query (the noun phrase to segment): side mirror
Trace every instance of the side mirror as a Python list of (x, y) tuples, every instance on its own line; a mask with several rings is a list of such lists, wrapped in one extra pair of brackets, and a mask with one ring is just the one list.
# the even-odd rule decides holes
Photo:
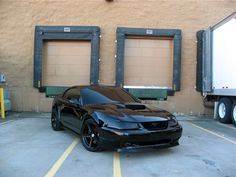
[(80, 107), (80, 103), (79, 103), (78, 99), (74, 98), (70, 98), (72, 99), (69, 99), (69, 103), (73, 105), (73, 106)]

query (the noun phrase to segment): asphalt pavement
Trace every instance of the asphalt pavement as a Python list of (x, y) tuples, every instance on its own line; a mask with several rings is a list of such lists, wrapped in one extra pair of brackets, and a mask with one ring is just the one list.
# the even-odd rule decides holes
[(124, 151), (120, 152), (114, 151), (106, 151), (95, 153), (86, 151), (83, 147), (79, 139), (79, 135), (67, 130), (56, 132), (52, 130), (50, 123), (50, 114), (30, 113), (16, 113), (8, 115), (6, 119), (0, 121), (0, 177), (48, 177), (52, 176), (61, 177), (75, 177), (73, 176), (85, 177), (180, 177), (236, 177), (236, 128), (229, 124), (222, 124), (212, 119), (200, 117), (176, 116), (183, 127), (183, 134), (179, 146), (165, 149), (155, 149)]

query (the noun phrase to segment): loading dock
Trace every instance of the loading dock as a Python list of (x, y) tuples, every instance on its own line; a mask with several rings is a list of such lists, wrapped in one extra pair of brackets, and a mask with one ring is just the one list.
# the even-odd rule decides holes
[(35, 31), (34, 65), (34, 87), (39, 89), (40, 92), (44, 92), (47, 91), (47, 86), (51, 86), (51, 91), (53, 92), (52, 86), (56, 90), (62, 86), (68, 86), (82, 84), (97, 84), (99, 81), (99, 63), (100, 33), (100, 28), (96, 26), (36, 26)]
[[(129, 50), (129, 42), (126, 42), (127, 38), (130, 42), (131, 41), (129, 38), (134, 36), (137, 37), (137, 36), (142, 39), (148, 39), (151, 37), (156, 37), (160, 39), (173, 38), (173, 48), (172, 52), (168, 52), (168, 55), (172, 55), (173, 57), (173, 64), (172, 79), (171, 89), (169, 90), (176, 91), (180, 91), (181, 63), (181, 30), (177, 29), (162, 29), (134, 28), (118, 27), (117, 30), (117, 40), (116, 61), (116, 85), (119, 86), (124, 86), (125, 84), (125, 75), (124, 77), (125, 69), (125, 55), (127, 56), (131, 50)], [(152, 45), (148, 47), (150, 51), (150, 48), (154, 45)], [(165, 55), (166, 52), (162, 53), (158, 53)], [(157, 43), (161, 41), (156, 39)], [(136, 52), (135, 52), (131, 55), (135, 55)], [(147, 85), (151, 86), (155, 84), (149, 85), (150, 83)], [(159, 51), (154, 49), (153, 51)], [(126, 47), (128, 48), (128, 52), (127, 51)], [(128, 47), (126, 45), (124, 44), (128, 44)]]
[[(202, 105), (203, 97), (195, 90), (197, 45), (195, 35), (197, 31), (217, 22), (235, 11), (236, 1), (180, 1), (100, 0), (74, 1), (53, 0), (49, 1), (34, 1), (0, 0), (1, 23), (0, 52), (0, 72), (6, 74), (9, 80), (8, 85), (11, 92), (12, 110), (19, 112), (8, 113), (4, 120), (0, 119), (0, 177), (41, 177), (47, 175), (66, 177), (74, 176), (89, 177), (183, 177), (236, 177), (236, 128), (231, 124), (221, 124), (211, 118), (206, 118), (201, 115), (212, 115), (212, 110)], [(73, 77), (77, 77), (78, 84), (84, 82), (93, 84), (100, 83), (112, 85), (122, 86), (139, 85), (139, 89), (130, 87), (129, 89), (134, 95), (152, 99), (168, 99), (164, 101), (149, 101), (153, 105), (167, 110), (178, 115), (198, 115), (198, 117), (184, 116), (176, 116), (184, 129), (179, 147), (167, 149), (133, 152), (120, 152), (106, 151), (99, 153), (90, 153), (83, 148), (78, 136), (69, 131), (54, 132), (50, 126), (50, 113), (33, 113), (27, 111), (40, 112), (51, 112), (51, 99), (45, 98), (45, 94), (49, 97), (62, 92), (67, 86), (74, 83)], [(150, 65), (154, 62), (139, 61), (137, 69), (133, 68), (134, 62), (125, 58), (135, 56), (133, 51), (127, 56), (128, 47), (126, 43), (132, 40), (146, 40), (153, 41), (172, 39), (172, 60), (173, 64), (167, 63), (169, 68), (164, 71), (165, 67), (155, 70), (151, 67), (150, 71), (154, 72), (157, 79), (146, 70), (141, 72), (145, 72), (150, 76), (150, 80), (135, 80), (134, 75), (142, 69), (142, 65)], [(75, 53), (77, 60), (72, 62), (78, 67), (84, 64), (86, 68), (83, 72), (75, 71), (65, 58), (68, 54), (67, 52), (74, 43), (78, 48), (86, 44), (90, 45), (90, 52), (86, 53), (86, 59), (80, 61), (81, 53)], [(64, 67), (59, 66), (53, 62), (53, 55), (43, 52), (56, 43), (57, 52), (62, 52), (59, 60)], [(230, 70), (218, 72), (217, 74), (226, 75), (235, 81), (234, 75), (227, 74)], [(100, 51), (101, 52), (101, 69), (99, 72)], [(59, 49), (64, 42), (63, 47), (66, 51)], [(236, 67), (229, 63), (230, 69)], [(101, 26), (102, 34), (98, 26), (90, 26), (97, 25)], [(68, 75), (67, 70), (74, 71)], [(223, 61), (219, 66), (225, 66)], [(49, 25), (35, 27), (35, 25)], [(117, 38), (114, 36), (117, 29)], [(46, 67), (52, 64), (51, 69)], [(63, 75), (66, 79), (60, 80)], [(117, 28), (119, 26), (130, 26)], [(163, 77), (158, 76), (165, 73)], [(160, 64), (156, 61), (156, 66)], [(204, 80), (201, 76), (199, 80)]]
[[(161, 29), (139, 28), (135, 28), (117, 27), (117, 34), (116, 65), (116, 86), (122, 86), (130, 92), (136, 92), (135, 96), (144, 99), (165, 100), (169, 94), (169, 96), (173, 96), (175, 91), (180, 91), (181, 82), (181, 30), (177, 29)], [(144, 93), (149, 89), (148, 94)]]

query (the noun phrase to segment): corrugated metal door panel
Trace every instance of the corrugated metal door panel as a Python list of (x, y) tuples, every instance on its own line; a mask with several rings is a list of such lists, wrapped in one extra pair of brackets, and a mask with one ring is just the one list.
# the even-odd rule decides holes
[(90, 68), (91, 46), (91, 42), (83, 41), (45, 41), (43, 49), (43, 85), (48, 86), (64, 86), (81, 85), (85, 85), (89, 84), (90, 80)]
[(151, 86), (168, 87), (172, 87), (173, 63), (173, 40), (164, 38), (165, 39), (159, 39), (161, 38), (155, 39), (151, 38), (149, 39), (139, 38), (141, 39), (135, 38), (129, 38), (125, 40), (124, 75), (124, 85), (129, 86)]

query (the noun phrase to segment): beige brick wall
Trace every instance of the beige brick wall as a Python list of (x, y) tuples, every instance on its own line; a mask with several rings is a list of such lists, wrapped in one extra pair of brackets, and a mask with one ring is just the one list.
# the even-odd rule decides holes
[(115, 34), (117, 26), (136, 27), (171, 28), (177, 28), (182, 29), (182, 36), (183, 40), (182, 45), (182, 66), (181, 91), (176, 93), (174, 97), (169, 97), (167, 102), (153, 103), (174, 112), (190, 113), (197, 114), (211, 113), (211, 111), (203, 107), (201, 95), (195, 91), (196, 69), (196, 44), (195, 39), (196, 31), (207, 28), (207, 27), (216, 23), (236, 10), (236, 0), (190, 0), (192, 1), (183, 0), (115, 0), (109, 3), (104, 0), (0, 0), (0, 72), (6, 73), (8, 77), (8, 84), (12, 92), (12, 98), (13, 110), (22, 111), (49, 111), (51, 100), (45, 98), (44, 94), (40, 94), (37, 90), (33, 88), (33, 69), (34, 29), (35, 25), (95, 25), (100, 26), (102, 30), (101, 47), (101, 52), (100, 79), (103, 84), (114, 84), (115, 78)]

